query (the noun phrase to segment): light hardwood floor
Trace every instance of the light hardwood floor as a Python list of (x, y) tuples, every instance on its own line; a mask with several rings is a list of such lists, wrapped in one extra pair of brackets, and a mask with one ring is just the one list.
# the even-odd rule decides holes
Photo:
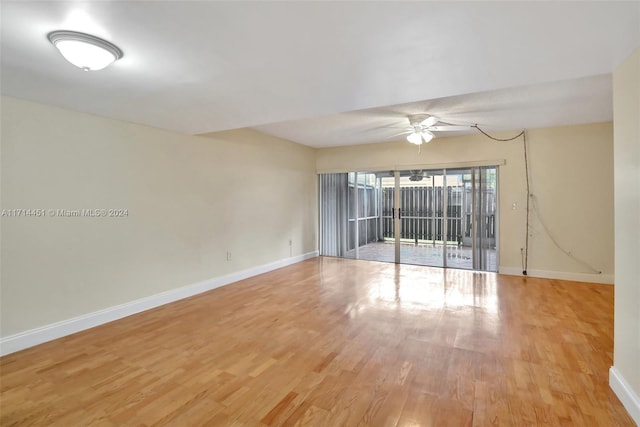
[(613, 287), (610, 286), (331, 258), (316, 258), (1, 358), (1, 425), (93, 425), (260, 426), (264, 425), (383, 426), (432, 426), (541, 425), (620, 426), (635, 425), (608, 386), (608, 370), (612, 363), (613, 331)]

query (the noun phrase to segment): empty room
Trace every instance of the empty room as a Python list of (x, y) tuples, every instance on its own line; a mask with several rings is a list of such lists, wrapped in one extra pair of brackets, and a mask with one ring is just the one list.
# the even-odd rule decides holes
[(0, 1), (1, 118), (0, 185), (0, 425), (5, 426), (537, 426), (635, 426), (640, 419), (640, 2), (440, 1)]

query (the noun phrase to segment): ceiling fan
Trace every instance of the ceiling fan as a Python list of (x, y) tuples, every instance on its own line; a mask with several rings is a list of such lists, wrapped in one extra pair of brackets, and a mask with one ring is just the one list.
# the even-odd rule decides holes
[(409, 180), (414, 182), (418, 181), (422, 181), (425, 178), (430, 178), (430, 176), (426, 171), (420, 170), (410, 170)]
[(450, 131), (460, 131), (467, 130), (472, 126), (468, 125), (457, 125), (445, 122), (435, 116), (427, 114), (408, 115), (407, 117), (410, 125), (406, 131), (400, 133), (399, 135), (408, 134), (406, 138), (408, 142), (417, 145), (430, 142), (435, 136), (433, 132)]

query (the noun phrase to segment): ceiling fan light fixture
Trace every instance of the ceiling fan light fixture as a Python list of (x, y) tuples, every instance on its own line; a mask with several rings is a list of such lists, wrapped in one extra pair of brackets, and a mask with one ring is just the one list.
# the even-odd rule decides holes
[(54, 31), (48, 34), (49, 41), (58, 49), (65, 59), (77, 67), (87, 71), (95, 71), (103, 69), (115, 61), (123, 57), (123, 51), (112, 43), (98, 37), (84, 33), (72, 31), (60, 30), (62, 31)]
[(417, 145), (421, 145), (423, 142), (422, 136), (421, 134), (416, 132), (413, 132), (407, 136), (407, 141), (413, 144)]
[(427, 130), (424, 130), (420, 135), (424, 143), (428, 143), (434, 138), (434, 134)]

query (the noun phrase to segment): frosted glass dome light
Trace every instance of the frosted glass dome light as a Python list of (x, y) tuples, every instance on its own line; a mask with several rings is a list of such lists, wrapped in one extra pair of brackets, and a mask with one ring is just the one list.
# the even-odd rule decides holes
[(103, 69), (115, 61), (123, 57), (123, 51), (113, 44), (105, 40), (89, 34), (71, 31), (55, 31), (48, 34), (48, 38), (53, 45), (58, 49), (65, 59), (77, 67), (87, 71), (94, 71)]
[(424, 143), (428, 143), (434, 138), (434, 134), (427, 130), (426, 130), (421, 133), (422, 140), (423, 138)]
[(428, 143), (434, 138), (434, 134), (427, 130), (422, 130), (421, 132), (415, 131), (407, 136), (407, 141), (411, 143), (416, 145), (420, 145), (424, 143)]
[(407, 141), (413, 144), (418, 145), (422, 144), (422, 138), (420, 134), (415, 132), (413, 132), (407, 136)]

